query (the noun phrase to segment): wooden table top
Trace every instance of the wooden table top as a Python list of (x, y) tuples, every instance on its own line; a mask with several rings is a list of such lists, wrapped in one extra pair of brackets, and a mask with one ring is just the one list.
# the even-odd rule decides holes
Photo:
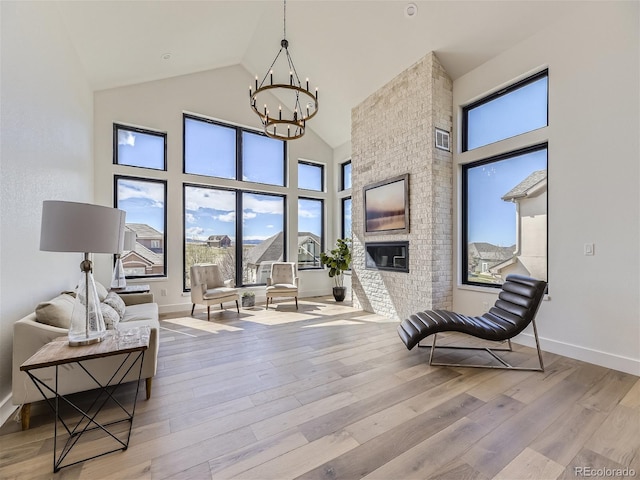
[(133, 329), (108, 331), (104, 339), (98, 343), (82, 346), (69, 346), (67, 337), (60, 337), (55, 339), (42, 347), (20, 366), (20, 370), (24, 371), (91, 359), (107, 357), (114, 355), (146, 350), (149, 345), (150, 327), (137, 327)]

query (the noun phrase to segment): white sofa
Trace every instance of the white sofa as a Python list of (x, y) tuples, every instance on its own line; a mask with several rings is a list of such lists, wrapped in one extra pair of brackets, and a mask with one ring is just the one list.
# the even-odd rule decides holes
[[(73, 297), (62, 294), (48, 302), (41, 303), (36, 310), (14, 324), (12, 387), (12, 399), (14, 405), (22, 405), (21, 416), (23, 430), (29, 428), (30, 406), (32, 402), (43, 400), (43, 396), (25, 372), (20, 371), (20, 366), (40, 348), (55, 338), (66, 336), (71, 315)], [(124, 302), (124, 312), (115, 328), (122, 330), (142, 326), (150, 326), (150, 337), (149, 348), (145, 353), (141, 377), (146, 379), (146, 398), (150, 399), (152, 379), (156, 372), (159, 343), (159, 325), (158, 306), (153, 300), (153, 293), (126, 294), (120, 297)], [(59, 368), (58, 391), (62, 394), (69, 394), (96, 388), (95, 382), (74, 363)], [(90, 360), (83, 363), (102, 384), (112, 375), (122, 359), (121, 355)], [(55, 368), (50, 367), (35, 371), (38, 377), (53, 387)], [(138, 380), (138, 369), (131, 369), (124, 382)], [(101, 286), (98, 293), (101, 301), (105, 300), (106, 290)], [(54, 396), (51, 392), (43, 390), (49, 398)]]

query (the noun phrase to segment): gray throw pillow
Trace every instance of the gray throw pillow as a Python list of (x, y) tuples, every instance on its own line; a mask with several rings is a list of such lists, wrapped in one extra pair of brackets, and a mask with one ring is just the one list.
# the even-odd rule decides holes
[(100, 306), (104, 321), (106, 329), (109, 330), (116, 330), (117, 326), (120, 321), (120, 317), (116, 310), (106, 303), (101, 303)]
[(104, 300), (104, 302), (115, 310), (119, 316), (121, 321), (124, 317), (126, 306), (122, 299), (117, 293), (113, 292), (109, 292)]

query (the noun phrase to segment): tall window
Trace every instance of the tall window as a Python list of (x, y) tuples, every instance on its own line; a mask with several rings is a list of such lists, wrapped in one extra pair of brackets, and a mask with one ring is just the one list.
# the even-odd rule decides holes
[(235, 251), (236, 241), (236, 192), (212, 187), (189, 185), (184, 185), (184, 192), (184, 289), (190, 289), (190, 267), (196, 263), (214, 263), (219, 265), (224, 279), (236, 279), (236, 256)]
[(184, 173), (231, 179), (236, 179), (236, 129), (207, 119), (184, 115), (183, 119), (184, 149)]
[(318, 268), (322, 267), (320, 260), (320, 254), (323, 250), (324, 226), (324, 201), (320, 199), (305, 198), (301, 197), (298, 200), (298, 256), (297, 260), (299, 269)]
[(350, 238), (352, 235), (352, 216), (351, 212), (352, 206), (352, 197), (346, 197), (342, 199), (341, 218), (342, 216), (342, 238)]
[(352, 168), (351, 160), (348, 161), (341, 164), (341, 190), (346, 190), (352, 188), (351, 170)]
[(301, 189), (324, 192), (324, 166), (320, 164), (299, 160), (298, 163), (298, 187)]
[(160, 170), (166, 170), (166, 133), (135, 127), (114, 124), (113, 147), (113, 163), (116, 164)]
[(285, 186), (285, 157), (284, 142), (270, 138), (265, 135), (246, 131), (242, 131), (242, 159), (241, 163), (242, 173), (242, 180), (251, 182), (281, 186)]
[[(462, 283), (471, 285), (500, 286), (509, 273), (519, 273), (547, 281), (547, 175), (548, 149), (546, 143), (528, 147), (524, 136), (521, 149), (509, 150), (489, 158), (478, 158), (462, 166)], [(500, 141), (547, 125), (547, 87), (548, 75), (545, 71), (477, 102), (463, 109), (463, 147), (470, 150), (496, 141), (499, 149)]]
[(241, 198), (242, 222), (241, 226), (242, 236), (242, 284), (264, 284), (270, 272), (271, 263), (285, 260), (285, 246), (286, 238), (284, 226), (285, 212), (285, 196), (248, 192), (243, 192)]
[(115, 176), (115, 207), (126, 211), (126, 229), (136, 232), (137, 242), (134, 250), (125, 253), (122, 257), (122, 261), (125, 272), (126, 278), (155, 277), (161, 277), (166, 276), (166, 181), (121, 176)]

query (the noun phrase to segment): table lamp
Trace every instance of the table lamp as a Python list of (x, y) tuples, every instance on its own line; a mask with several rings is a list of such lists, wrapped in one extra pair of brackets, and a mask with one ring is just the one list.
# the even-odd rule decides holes
[(121, 289), (126, 287), (126, 278), (121, 258), (123, 252), (128, 251), (132, 251), (135, 249), (135, 245), (137, 241), (137, 236), (134, 231), (124, 229), (120, 250), (116, 255), (116, 261), (115, 263), (112, 277), (111, 288)]
[(120, 252), (122, 233), (124, 229), (126, 212), (113, 208), (90, 204), (53, 200), (43, 202), (43, 208), (41, 229), (40, 250), (58, 252), (75, 252), (84, 253), (84, 259), (80, 265), (82, 273), (76, 294), (69, 331), (69, 345), (73, 346), (86, 345), (103, 341), (106, 330), (92, 273), (92, 263), (89, 259), (89, 253), (105, 253), (114, 254)]

